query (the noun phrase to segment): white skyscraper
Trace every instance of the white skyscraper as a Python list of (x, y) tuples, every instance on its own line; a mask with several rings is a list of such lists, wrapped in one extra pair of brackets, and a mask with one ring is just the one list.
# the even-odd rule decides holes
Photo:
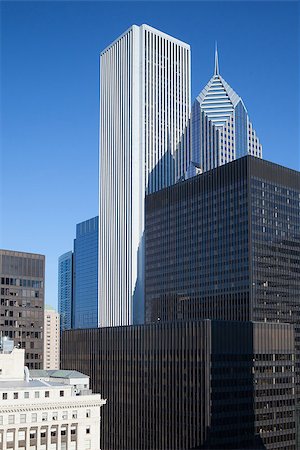
[(100, 151), (99, 240), (99, 326), (124, 325), (143, 321), (144, 289), (144, 200), (146, 194), (151, 193), (174, 183), (186, 172), (189, 157), (185, 131), (189, 119), (190, 109), (190, 46), (147, 25), (133, 25), (101, 53), (100, 60)]
[(216, 48), (215, 57), (215, 65), (214, 74), (208, 83), (193, 103), (191, 119), (191, 131), (192, 153), (191, 158), (192, 162), (187, 172), (187, 177), (196, 175), (197, 171), (206, 171), (248, 154), (262, 158), (262, 147), (250, 120), (245, 106), (241, 98), (228, 84), (220, 75), (219, 70), (218, 53)]

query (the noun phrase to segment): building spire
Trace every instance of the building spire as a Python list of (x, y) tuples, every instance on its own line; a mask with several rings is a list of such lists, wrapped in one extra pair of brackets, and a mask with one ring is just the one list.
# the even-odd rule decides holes
[(217, 42), (216, 40), (215, 47), (215, 62), (214, 75), (219, 75), (219, 68), (218, 55)]

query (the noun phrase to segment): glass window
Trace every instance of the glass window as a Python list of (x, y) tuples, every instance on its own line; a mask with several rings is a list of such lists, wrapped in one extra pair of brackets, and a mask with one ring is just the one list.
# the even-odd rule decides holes
[(87, 410), (86, 413), (86, 418), (92, 417), (91, 416), (91, 410)]
[(14, 399), (18, 399), (18, 394), (16, 391), (14, 394)]
[(77, 419), (77, 411), (73, 411), (72, 413), (72, 417), (73, 419)]
[(15, 422), (15, 416), (13, 415), (9, 415), (8, 418), (8, 423), (10, 424), (14, 424)]
[(42, 421), (47, 421), (48, 419), (48, 415), (45, 411), (43, 414), (42, 412)]
[(37, 422), (37, 413), (32, 413), (31, 416), (31, 421), (33, 422)]
[(35, 398), (39, 398), (40, 396), (40, 392), (39, 391), (35, 391)]
[(62, 389), (60, 392), (60, 397), (63, 397), (64, 395), (64, 391)]
[(58, 412), (53, 412), (52, 415), (52, 420), (58, 420)]
[(14, 432), (9, 432), (11, 431), (7, 432), (7, 442), (12, 442), (14, 438)]
[(25, 440), (25, 430), (21, 430), (19, 431), (18, 432), (18, 440)]
[(26, 423), (26, 414), (20, 414), (20, 423)]
[(2, 395), (2, 399), (5, 400), (7, 399), (7, 393), (3, 393)]
[(46, 398), (49, 397), (50, 394), (49, 391), (45, 391), (45, 396)]
[(29, 392), (24, 392), (24, 398), (29, 398)]
[(62, 419), (68, 419), (68, 412), (67, 411), (63, 411), (62, 414)]

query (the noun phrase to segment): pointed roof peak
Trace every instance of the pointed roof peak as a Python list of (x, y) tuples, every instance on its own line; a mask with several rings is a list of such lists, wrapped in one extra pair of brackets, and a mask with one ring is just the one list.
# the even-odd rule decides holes
[(215, 43), (215, 60), (214, 75), (219, 75), (219, 66), (218, 55), (217, 40)]

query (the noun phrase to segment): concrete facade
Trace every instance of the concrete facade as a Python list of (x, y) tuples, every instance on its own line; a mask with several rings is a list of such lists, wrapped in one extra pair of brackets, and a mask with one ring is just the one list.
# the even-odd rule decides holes
[[(5, 358), (8, 369), (5, 375), (0, 380), (0, 449), (37, 450), (100, 450), (100, 407), (106, 403), (99, 394), (93, 394), (89, 389), (89, 377), (74, 371), (70, 373), (66, 371), (59, 371), (57, 379), (55, 375), (47, 372), (35, 374), (42, 371), (34, 371), (31, 375), (24, 367), (24, 349), (15, 349), (7, 355), (0, 354), (0, 367)], [(75, 384), (77, 379), (87, 388)], [(15, 378), (18, 373), (19, 379)]]
[(59, 369), (60, 357), (60, 316), (54, 309), (47, 305), (45, 309), (44, 332), (44, 369)]

